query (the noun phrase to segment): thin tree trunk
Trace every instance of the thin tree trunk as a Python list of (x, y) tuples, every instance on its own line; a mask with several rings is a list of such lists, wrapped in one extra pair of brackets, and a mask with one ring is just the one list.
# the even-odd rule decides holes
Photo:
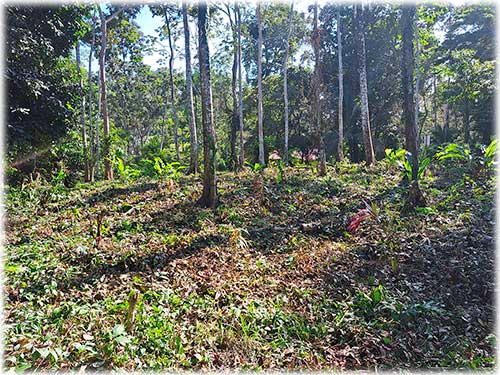
[(101, 93), (101, 102), (103, 121), (104, 151), (105, 173), (105, 178), (108, 180), (113, 180), (112, 157), (112, 149), (110, 133), (110, 128), (108, 111), (105, 66), (105, 60), (107, 45), (107, 21), (102, 10), (101, 6), (99, 6), (99, 10), (101, 21), (101, 49), (99, 61), (100, 65)]
[(436, 76), (434, 76), (433, 79), (433, 123), (434, 129), (436, 132), (437, 128), (437, 100), (436, 89), (437, 91), (436, 82)]
[[(420, 101), (419, 97), (420, 75), (419, 67), (420, 63), (420, 50), (418, 32), (417, 24), (415, 22), (415, 45), (416, 49), (415, 60), (415, 73), (416, 77), (415, 82), (415, 117), (416, 131), (419, 135), (419, 119)], [(417, 147), (420, 140), (418, 136), (417, 141)]]
[(313, 81), (311, 86), (312, 92), (312, 124), (313, 142), (319, 154), (319, 162), (318, 175), (323, 177), (326, 173), (326, 155), (321, 123), (321, 98), (320, 100), (322, 81), (321, 77), (320, 44), (320, 32), (318, 26), (318, 7), (317, 2), (315, 2), (314, 11), (312, 42), (315, 58), (315, 64), (313, 76)]
[(240, 145), (239, 166), (242, 170), (244, 163), (244, 141), (243, 134), (244, 130), (243, 113), (243, 102), (242, 79), (242, 75), (241, 52), (241, 16), (240, 11), (239, 0), (236, 0), (236, 12), (237, 22), (238, 44), (238, 82), (239, 88), (238, 92), (239, 124), (239, 140)]
[(101, 77), (100, 72), (97, 76), (98, 82), (98, 88), (97, 99), (98, 105), (95, 123), (96, 139), (95, 137), (96, 142), (95, 147), (96, 147), (95, 170), (95, 177), (100, 180), (101, 174), (100, 176), (101, 168), (101, 150), (100, 135), (101, 113), (101, 95), (102, 91), (101, 86)]
[(79, 78), (79, 82), (81, 98), (81, 125), (83, 153), (84, 169), (84, 181), (89, 183), (89, 164), (88, 149), (87, 140), (86, 117), (86, 108), (84, 91), (83, 84), (83, 76), (80, 69), (80, 43), (78, 40), (76, 43), (76, 61)]
[(160, 149), (161, 152), (164, 148), (165, 144), (166, 133), (165, 135), (165, 123), (167, 115), (168, 108), (167, 89), (166, 81), (165, 80), (164, 95), (164, 100), (165, 100), (161, 126), (161, 132)]
[(284, 148), (283, 157), (285, 165), (289, 164), (288, 163), (289, 155), (289, 113), (288, 90), (287, 74), (288, 68), (289, 50), (290, 40), (292, 28), (293, 6), (293, 1), (291, 2), (288, 20), (288, 29), (286, 43), (285, 54), (283, 66), (283, 72), (284, 80), (283, 84), (284, 106)]
[(368, 93), (366, 67), (365, 45), (364, 30), (364, 13), (362, 5), (357, 4), (355, 7), (355, 15), (357, 26), (357, 48), (360, 83), (361, 107), (361, 114), (363, 138), (365, 153), (365, 159), (368, 165), (376, 162), (374, 152), (371, 132), (369, 112), (368, 101)]
[(179, 150), (178, 135), (178, 122), (176, 106), (175, 99), (175, 86), (173, 76), (174, 52), (172, 39), (170, 26), (170, 22), (166, 9), (165, 14), (166, 26), (168, 35), (169, 47), (170, 51), (169, 66), (170, 88), (170, 98), (171, 102), (173, 119), (174, 123), (174, 142), (177, 160), (180, 161), (181, 157)]
[(343, 82), (343, 71), (342, 48), (341, 19), (340, 15), (341, 9), (340, 4), (337, 15), (337, 32), (338, 54), (338, 71), (339, 69), (338, 78), (339, 89), (338, 110), (338, 146), (337, 150), (338, 160), (342, 160), (344, 158), (343, 151), (344, 140), (343, 119), (343, 93), (344, 89)]
[(257, 12), (258, 34), (258, 54), (257, 58), (258, 70), (258, 144), (259, 148), (258, 157), (259, 164), (265, 165), (264, 145), (263, 124), (263, 104), (262, 81), (262, 47), (263, 41), (262, 30), (261, 7), (260, 1), (258, 0), (256, 14)]
[(236, 92), (238, 60), (237, 32), (231, 16), (231, 10), (229, 4), (226, 4), (227, 8), (227, 13), (229, 20), (232, 33), (233, 49), (232, 77), (231, 82), (232, 103), (231, 118), (229, 133), (230, 135), (229, 139), (230, 147), (230, 161), (232, 170), (236, 170), (238, 167), (238, 157), (236, 147), (237, 130), (239, 122), (238, 116), (239, 116), (237, 96)]
[(199, 61), (200, 66), (201, 84), (202, 115), (204, 150), (204, 165), (203, 192), (201, 197), (198, 202), (200, 206), (215, 208), (217, 204), (216, 171), (216, 142), (213, 115), (211, 84), (209, 50), (206, 27), (207, 25), (207, 7), (206, 3), (200, 3), (198, 11)]
[(198, 147), (195, 112), (193, 102), (192, 74), (190, 46), (190, 34), (188, 21), (187, 6), (186, 2), (183, 0), (182, 6), (184, 30), (185, 48), (186, 79), (186, 87), (188, 103), (187, 115), (190, 134), (190, 162), (189, 173), (198, 173)]
[[(92, 59), (93, 51), (95, 44), (95, 19), (93, 16), (92, 35), (92, 41), (90, 47), (88, 63), (88, 84), (89, 88), (88, 107), (89, 126), (90, 136), (90, 151), (89, 174), (89, 182), (94, 182), (95, 178), (96, 152), (96, 142), (95, 137), (96, 131), (93, 124), (93, 110), (92, 106), (93, 102), (92, 67)], [(98, 124), (96, 121), (95, 126), (97, 129)]]

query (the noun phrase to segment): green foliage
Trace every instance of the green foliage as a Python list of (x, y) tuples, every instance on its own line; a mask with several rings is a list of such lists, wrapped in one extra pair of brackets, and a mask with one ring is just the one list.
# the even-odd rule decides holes
[(115, 157), (115, 162), (119, 177), (125, 180), (133, 180), (141, 176), (141, 171), (124, 164), (123, 160), (119, 157)]
[(170, 178), (174, 180), (178, 180), (181, 175), (183, 170), (188, 168), (176, 161), (168, 163), (164, 162), (162, 158), (158, 157), (154, 157), (153, 159), (142, 159), (141, 163), (148, 167), (143, 170), (143, 174), (150, 177), (155, 177), (161, 179)]
[[(402, 176), (409, 181), (411, 180), (412, 176), (412, 157), (411, 153), (403, 149), (395, 151), (391, 149), (386, 149), (385, 152), (387, 161), (390, 165), (394, 166), (396, 165), (400, 168)], [(419, 166), (417, 174), (417, 178), (421, 179), (427, 167), (428, 167), (432, 160), (429, 156), (419, 161)]]
[(278, 184), (278, 185), (283, 183), (284, 175), (284, 162), (281, 160), (273, 160), (271, 161), (270, 162), (270, 166), (274, 168), (276, 172), (275, 179), (276, 184)]
[(21, 145), (25, 151), (46, 146), (66, 133), (73, 118), (74, 108), (78, 108), (78, 76), (74, 62), (69, 58), (77, 37), (88, 30), (88, 24), (82, 21), (87, 10), (81, 5), (41, 6), (18, 5), (6, 7), (7, 34), (6, 39), (8, 53), (7, 57), (6, 82), (9, 100), (8, 125), (8, 145)]
[(452, 143), (445, 146), (441, 147), (440, 152), (436, 153), (435, 158), (440, 161), (451, 159), (458, 159), (463, 160), (467, 162), (471, 162), (473, 158), (468, 147), (469, 146)]
[(441, 161), (450, 160), (462, 161), (470, 173), (476, 175), (484, 171), (488, 173), (495, 164), (495, 158), (497, 146), (497, 141), (495, 138), (488, 146), (480, 145), (477, 148), (477, 152), (472, 153), (467, 145), (462, 145), (454, 143), (448, 145), (441, 148), (437, 154), (436, 152), (436, 159)]
[(263, 171), (264, 166), (258, 163), (253, 164), (248, 161), (245, 161), (245, 165), (249, 167), (251, 171), (255, 173), (259, 173), (259, 172)]
[(480, 145), (483, 150), (483, 163), (486, 168), (488, 168), (492, 167), (495, 163), (495, 159), (497, 148), (497, 139), (494, 139), (486, 148), (484, 145)]

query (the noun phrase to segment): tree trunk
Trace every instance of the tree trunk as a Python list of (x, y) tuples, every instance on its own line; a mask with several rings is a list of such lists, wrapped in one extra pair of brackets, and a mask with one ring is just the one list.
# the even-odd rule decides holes
[(173, 76), (174, 52), (172, 39), (170, 26), (170, 22), (166, 9), (165, 14), (166, 26), (168, 35), (169, 47), (170, 51), (169, 66), (170, 90), (170, 98), (171, 102), (173, 119), (174, 123), (174, 142), (177, 160), (180, 162), (181, 158), (179, 150), (178, 137), (178, 122), (176, 106), (175, 99), (175, 86)]
[(288, 92), (287, 73), (288, 69), (289, 47), (292, 28), (293, 6), (293, 1), (291, 2), (288, 20), (288, 30), (286, 42), (285, 54), (283, 68), (284, 84), (283, 82), (284, 104), (284, 146), (283, 159), (286, 166), (288, 164), (289, 154), (289, 111)]
[(326, 155), (321, 123), (321, 101), (320, 97), (321, 93), (322, 80), (320, 54), (320, 31), (318, 27), (318, 6), (316, 1), (314, 8), (314, 22), (313, 27), (312, 42), (315, 58), (315, 64), (311, 87), (312, 95), (312, 127), (313, 143), (319, 154), (319, 162), (318, 175), (323, 177), (326, 173)]
[(238, 102), (239, 112), (239, 140), (240, 145), (239, 166), (242, 170), (244, 163), (244, 141), (243, 134), (244, 130), (243, 115), (243, 102), (242, 79), (242, 75), (241, 52), (241, 17), (239, 4), (239, 0), (236, 0), (236, 12), (237, 22), (238, 44), (238, 86), (239, 84), (238, 96), (239, 104)]
[(100, 176), (101, 168), (100, 170), (101, 162), (101, 151), (100, 134), (101, 112), (102, 105), (101, 100), (101, 95), (102, 91), (101, 86), (101, 77), (100, 72), (97, 76), (98, 91), (97, 95), (98, 101), (97, 99), (98, 105), (95, 122), (95, 133), (96, 131), (95, 144), (96, 151), (95, 154), (95, 178), (100, 180), (101, 174)]
[(93, 100), (92, 93), (93, 95), (92, 74), (92, 59), (93, 51), (95, 44), (95, 25), (96, 21), (93, 16), (92, 35), (92, 40), (90, 46), (89, 56), (88, 61), (88, 87), (89, 85), (88, 109), (90, 140), (90, 145), (89, 149), (90, 153), (89, 164), (89, 182), (94, 182), (95, 178), (96, 152), (96, 141), (95, 136), (98, 123), (95, 123), (95, 128), (94, 130), (93, 117), (93, 107), (92, 109)]
[(182, 2), (183, 21), (184, 27), (185, 49), (186, 77), (186, 87), (188, 103), (187, 115), (190, 134), (190, 162), (189, 173), (198, 173), (198, 146), (195, 114), (193, 102), (192, 73), (191, 65), (190, 42), (190, 33), (189, 28), (186, 2)]
[(413, 49), (413, 45), (415, 5), (403, 5), (402, 18), (402, 37), (403, 41), (402, 50), (402, 80), (403, 102), (403, 116), (405, 124), (405, 134), (406, 150), (410, 152), (412, 156), (412, 179), (409, 190), (409, 197), (408, 202), (411, 207), (425, 205), (423, 197), (418, 185), (418, 170), (419, 166), (418, 159), (417, 130), (415, 115), (413, 84), (414, 58)]
[(256, 13), (257, 13), (258, 33), (258, 54), (257, 58), (258, 70), (258, 132), (258, 147), (259, 145), (258, 160), (259, 164), (265, 165), (264, 145), (263, 124), (263, 104), (262, 81), (262, 47), (263, 41), (262, 30), (261, 7), (260, 0), (257, 4), (257, 8)]
[(338, 81), (339, 87), (338, 110), (338, 140), (337, 155), (339, 161), (343, 160), (344, 156), (343, 151), (344, 140), (343, 117), (343, 93), (344, 89), (343, 82), (343, 71), (342, 48), (341, 19), (340, 16), (341, 9), (340, 4), (337, 15), (337, 32), (338, 54)]
[(364, 13), (362, 5), (357, 4), (355, 7), (355, 15), (357, 27), (357, 46), (358, 64), (360, 80), (361, 112), (363, 140), (365, 152), (365, 158), (368, 165), (376, 162), (374, 152), (371, 132), (369, 112), (368, 101), (368, 93), (366, 67), (365, 45), (364, 30)]
[(105, 178), (108, 180), (113, 180), (112, 157), (112, 147), (110, 133), (110, 128), (108, 111), (106, 83), (105, 66), (105, 60), (107, 45), (107, 21), (102, 10), (101, 6), (99, 6), (99, 10), (101, 22), (101, 49), (99, 61), (100, 65), (101, 95), (101, 102), (103, 121), (103, 128), (104, 144), (103, 148), (105, 167)]
[(436, 76), (434, 76), (433, 79), (433, 123), (434, 131), (438, 130), (437, 129), (437, 91), (436, 80)]
[(216, 146), (215, 131), (213, 119), (212, 97), (211, 86), (210, 70), (209, 49), (207, 37), (207, 7), (206, 3), (200, 3), (198, 12), (199, 60), (200, 65), (201, 85), (202, 115), (203, 132), (204, 154), (204, 165), (203, 192), (198, 204), (204, 207), (208, 207), (215, 208), (217, 204), (216, 172)]
[(76, 61), (79, 78), (79, 83), (81, 99), (81, 125), (83, 153), (84, 169), (84, 182), (90, 182), (89, 173), (89, 164), (88, 149), (87, 140), (86, 117), (85, 113), (86, 111), (85, 98), (83, 86), (83, 76), (80, 69), (80, 43), (81, 42), (77, 41), (76, 46)]
[[(417, 25), (415, 22), (415, 45), (416, 49), (415, 60), (415, 73), (416, 77), (415, 82), (415, 122), (416, 130), (417, 134), (420, 134), (419, 129), (419, 117), (420, 105), (419, 107), (420, 101), (419, 95), (420, 77), (419, 67), (420, 63), (420, 51), (418, 31)], [(417, 137), (417, 148), (420, 141), (420, 137)]]
[(230, 127), (229, 131), (230, 137), (229, 141), (230, 145), (230, 166), (232, 170), (236, 170), (238, 167), (238, 156), (236, 148), (236, 141), (239, 122), (238, 116), (239, 116), (237, 95), (236, 94), (236, 90), (238, 66), (238, 55), (237, 32), (231, 16), (231, 10), (229, 4), (226, 4), (229, 21), (232, 34), (233, 50), (233, 56), (231, 86), (232, 103)]

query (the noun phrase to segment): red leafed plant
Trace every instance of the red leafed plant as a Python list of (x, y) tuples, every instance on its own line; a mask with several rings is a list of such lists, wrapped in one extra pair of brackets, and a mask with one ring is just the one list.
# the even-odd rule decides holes
[(374, 212), (371, 206), (369, 205), (364, 201), (366, 208), (362, 209), (360, 209), (349, 219), (348, 232), (351, 234), (355, 233), (360, 224), (364, 221), (370, 216), (374, 218), (378, 221), (378, 217), (377, 216)]

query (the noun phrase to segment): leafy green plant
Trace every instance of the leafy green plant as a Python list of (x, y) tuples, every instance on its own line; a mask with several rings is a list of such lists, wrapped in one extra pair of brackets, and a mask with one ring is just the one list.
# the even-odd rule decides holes
[(130, 165), (125, 165), (123, 161), (120, 157), (115, 157), (116, 167), (118, 171), (119, 177), (126, 180), (132, 180), (138, 178), (141, 174), (141, 172), (137, 169), (135, 169), (129, 166)]
[(177, 181), (181, 175), (181, 171), (187, 168), (186, 166), (182, 165), (176, 161), (169, 163), (164, 162), (162, 158), (158, 157), (154, 157), (153, 159), (143, 159), (142, 162), (150, 167), (144, 171), (144, 175), (152, 176), (156, 177), (160, 179), (170, 178)]
[(245, 165), (249, 167), (252, 171), (252, 172), (257, 173), (263, 170), (264, 166), (258, 163), (253, 164), (247, 161), (245, 161)]
[(497, 139), (495, 139), (484, 149), (483, 154), (483, 156), (485, 164), (485, 166), (489, 168), (490, 167), (494, 164), (495, 164), (495, 156), (497, 148)]
[[(395, 151), (391, 149), (385, 149), (386, 159), (390, 165), (396, 166), (396, 165), (400, 168), (402, 176), (408, 180), (411, 180), (412, 176), (412, 154), (406, 150), (402, 149)], [(417, 174), (417, 179), (421, 179), (427, 167), (428, 167), (432, 160), (430, 157), (425, 157), (419, 162), (419, 166)]]
[(450, 159), (459, 159), (464, 160), (468, 162), (472, 162), (473, 158), (468, 147), (466, 146), (455, 143), (451, 143), (444, 147), (443, 146), (437, 154), (436, 152), (435, 158), (440, 161)]
[(495, 157), (497, 146), (497, 141), (495, 138), (488, 146), (482, 145), (478, 147), (480, 152), (473, 153), (467, 145), (462, 145), (455, 143), (453, 143), (441, 148), (435, 156), (436, 159), (441, 161), (451, 159), (464, 161), (468, 170), (476, 175), (482, 171), (490, 169), (495, 163)]

